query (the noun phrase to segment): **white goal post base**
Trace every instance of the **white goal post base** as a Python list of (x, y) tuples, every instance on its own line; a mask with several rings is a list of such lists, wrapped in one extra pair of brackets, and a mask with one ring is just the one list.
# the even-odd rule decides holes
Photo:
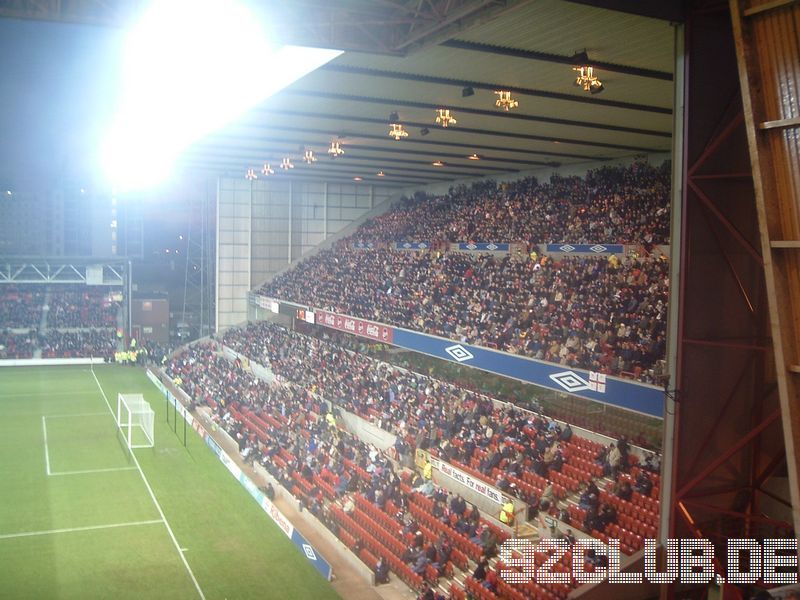
[[(145, 448), (154, 446), (154, 412), (142, 394), (125, 394), (119, 393), (118, 398), (116, 421), (118, 426), (122, 432), (129, 448)], [(143, 435), (137, 435), (139, 431)]]

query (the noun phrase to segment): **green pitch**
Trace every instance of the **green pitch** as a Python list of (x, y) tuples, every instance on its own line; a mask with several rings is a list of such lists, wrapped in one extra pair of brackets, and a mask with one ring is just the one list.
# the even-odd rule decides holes
[[(334, 590), (269, 519), (193, 431), (187, 432), (187, 449), (166, 424), (164, 398), (139, 369), (105, 365), (94, 369), (97, 382), (88, 367), (0, 368), (0, 598), (61, 598), (184, 598), (232, 599), (248, 598), (315, 599), (338, 598)], [(155, 447), (134, 451), (152, 493), (129, 454), (101, 392), (101, 386), (115, 412), (117, 393), (142, 393), (156, 412)]]

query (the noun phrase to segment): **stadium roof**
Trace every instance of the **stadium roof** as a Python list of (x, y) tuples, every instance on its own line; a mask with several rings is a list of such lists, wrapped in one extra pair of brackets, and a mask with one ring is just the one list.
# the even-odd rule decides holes
[[(295, 167), (288, 176), (334, 181), (352, 181), (353, 177), (386, 185), (407, 185), (510, 173), (542, 167), (671, 150), (674, 29), (668, 21), (562, 0), (384, 0), (329, 3), (301, 0), (280, 12), (280, 3), (260, 2), (267, 14), (294, 24), (288, 41), (319, 45), (333, 43), (350, 51), (261, 104), (233, 125), (193, 146), (181, 160), (185, 167), (242, 177), (248, 167), (258, 170), (267, 161), (275, 170), (283, 157), (292, 156)], [(114, 23), (114, 15), (79, 13), (90, 5), (125, 6), (125, 2), (70, 1), (57, 3), (62, 13), (32, 12), (31, 6), (48, 5), (17, 0), (0, 0), (0, 15)], [(605, 89), (591, 95), (575, 86), (571, 56), (585, 50)], [(396, 111), (409, 136), (397, 142), (388, 136), (389, 114)], [(496, 107), (494, 90), (510, 90), (520, 106), (507, 112)], [(449, 107), (458, 124), (444, 129), (434, 123), (435, 109)], [(334, 161), (325, 153), (332, 141), (339, 141), (346, 154)], [(320, 160), (309, 167), (301, 161), (304, 149), (312, 149)], [(640, 9), (661, 5), (642, 1)], [(465, 87), (472, 88), (474, 95), (461, 95)], [(259, 66), (254, 60), (253, 76), (258, 76)], [(350, 15), (349, 30), (342, 22)]]
[[(185, 157), (185, 165), (227, 171), (240, 177), (248, 166), (258, 169), (265, 160), (275, 169), (283, 156), (295, 156), (293, 174), (327, 179), (363, 177), (364, 181), (410, 184), (530, 170), (543, 165), (571, 163), (671, 150), (674, 29), (669, 22), (556, 0), (539, 0), (521, 4), (481, 25), (477, 25), (442, 42), (402, 56), (348, 52), (262, 104), (235, 125), (195, 146)], [(576, 87), (570, 58), (585, 48), (606, 90), (593, 96)], [(495, 107), (495, 89), (511, 90), (520, 107), (507, 112)], [(390, 112), (396, 112), (410, 136), (398, 142), (388, 136)], [(434, 124), (436, 108), (449, 108), (458, 123), (445, 129)], [(339, 140), (346, 155), (333, 161), (325, 153), (331, 141)], [(312, 166), (302, 165), (300, 147), (312, 148), (320, 160)], [(472, 87), (474, 95), (462, 97), (463, 87)], [(432, 166), (439, 159), (445, 167)], [(480, 160), (466, 158), (474, 153)]]

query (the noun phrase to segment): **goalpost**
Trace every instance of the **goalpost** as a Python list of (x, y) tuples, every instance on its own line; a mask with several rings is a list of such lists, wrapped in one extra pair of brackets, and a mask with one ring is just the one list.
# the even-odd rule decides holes
[(117, 418), (117, 424), (124, 435), (129, 448), (145, 448), (154, 446), (154, 412), (142, 394), (120, 394), (118, 395)]

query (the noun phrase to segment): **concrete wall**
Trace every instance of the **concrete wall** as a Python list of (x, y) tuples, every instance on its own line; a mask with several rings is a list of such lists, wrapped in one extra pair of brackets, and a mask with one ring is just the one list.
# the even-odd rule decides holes
[(371, 444), (380, 450), (384, 451), (394, 446), (396, 440), (396, 436), (367, 421), (359, 416), (339, 408), (342, 422), (346, 430), (368, 444)]
[(250, 272), (252, 192), (250, 181), (235, 179), (221, 179), (218, 184), (217, 203), (216, 270), (216, 331), (229, 327), (246, 319), (247, 311), (247, 292), (250, 288), (251, 279)]
[(217, 203), (217, 332), (247, 319), (247, 291), (262, 283), (342, 231), (379, 204), (385, 204), (392, 192), (391, 188), (367, 185), (304, 181), (289, 181), (277, 178), (252, 181), (224, 177), (218, 180)]

